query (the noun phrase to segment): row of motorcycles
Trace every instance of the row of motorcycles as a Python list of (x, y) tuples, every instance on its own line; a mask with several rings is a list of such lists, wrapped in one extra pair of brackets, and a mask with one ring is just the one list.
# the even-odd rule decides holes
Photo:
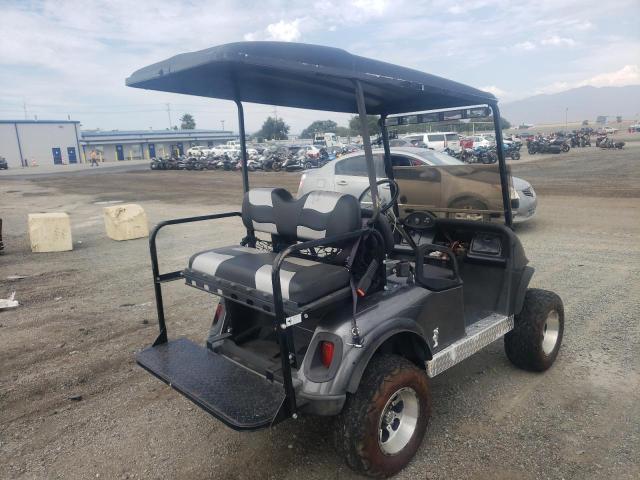
[[(539, 135), (527, 140), (527, 147), (528, 153), (532, 155), (538, 153), (556, 153), (567, 152), (572, 148), (591, 147), (591, 137), (589, 132), (583, 131), (575, 131), (569, 134), (554, 134), (546, 137)], [(596, 146), (605, 149), (623, 149), (625, 142), (612, 140), (606, 133), (596, 136)]]
[[(324, 148), (309, 149), (304, 147), (292, 147), (279, 146), (263, 150), (262, 154), (250, 156), (247, 160), (247, 171), (254, 171), (258, 170), (267, 171), (297, 171), (321, 167), (330, 161), (344, 154), (353, 151), (346, 147), (334, 148), (330, 149)], [(152, 170), (242, 170), (242, 162), (237, 155), (225, 153), (220, 155), (186, 156), (173, 156), (169, 158), (152, 158), (150, 166)]]
[[(492, 164), (498, 161), (497, 151), (495, 146), (479, 146), (472, 148), (462, 148), (458, 150), (453, 150), (449, 148), (445, 149), (445, 153), (459, 160), (469, 164), (479, 163), (484, 164)], [(509, 143), (505, 143), (503, 146), (504, 155), (514, 160), (519, 160), (521, 156), (520, 151), (522, 144), (518, 142), (513, 142)]]

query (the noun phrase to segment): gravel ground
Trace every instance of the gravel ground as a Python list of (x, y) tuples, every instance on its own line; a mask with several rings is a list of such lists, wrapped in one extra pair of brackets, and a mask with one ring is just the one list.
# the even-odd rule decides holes
[[(0, 256), (0, 298), (15, 290), (21, 307), (0, 314), (0, 478), (208, 478), (233, 479), (256, 478), (356, 478), (330, 447), (330, 421), (309, 417), (255, 433), (239, 433), (226, 428), (140, 368), (134, 363), (134, 353), (152, 343), (157, 330), (146, 240), (114, 242), (105, 237), (100, 213), (105, 201), (136, 201), (145, 207), (151, 223), (174, 217), (236, 209), (240, 199), (240, 178), (236, 172), (153, 172), (127, 167), (63, 174), (0, 178), (0, 216), (4, 221), (6, 256)], [(586, 479), (635, 479), (640, 477), (640, 311), (637, 293), (640, 289), (640, 147), (634, 144), (620, 153), (581, 148), (563, 156), (537, 157), (514, 164), (514, 174), (531, 181), (540, 195), (538, 217), (517, 229), (536, 272), (532, 286), (554, 290), (562, 296), (566, 310), (565, 342), (554, 368), (543, 374), (531, 374), (510, 366), (500, 341), (433, 380), (434, 413), (425, 441), (413, 462), (396, 477), (400, 479)], [(170, 230), (159, 240), (166, 259), (163, 270), (182, 268), (193, 251), (234, 242), (243, 234), (237, 219)], [(176, 283), (166, 285), (169, 331), (203, 342), (215, 303), (210, 296)], [(67, 211), (73, 220), (74, 252), (30, 254), (25, 230), (27, 212)], [(254, 185), (279, 184), (296, 191), (298, 174), (254, 174)], [(14, 274), (27, 278), (8, 280)]]

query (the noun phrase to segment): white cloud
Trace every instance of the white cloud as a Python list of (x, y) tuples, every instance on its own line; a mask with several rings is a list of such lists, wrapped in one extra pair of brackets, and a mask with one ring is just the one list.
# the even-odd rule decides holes
[(494, 85), (490, 85), (488, 86), (484, 86), (479, 88), (482, 90), (488, 92), (500, 99), (502, 99), (506, 96), (508, 96), (507, 92), (500, 88)]
[(525, 42), (516, 43), (512, 48), (516, 50), (529, 51), (533, 50), (537, 47), (536, 46), (533, 42), (529, 41), (523, 41)]
[(352, 3), (353, 7), (360, 9), (367, 12), (370, 12), (374, 15), (378, 16), (382, 15), (385, 11), (389, 2), (386, 0), (353, 0)]
[(273, 40), (291, 42), (299, 40), (301, 36), (300, 27), (301, 19), (296, 19), (290, 22), (283, 20), (276, 23), (270, 24), (265, 28), (268, 35), (267, 40)]
[(590, 85), (599, 87), (604, 86), (620, 86), (640, 84), (640, 65), (626, 65), (617, 71), (615, 71), (596, 75), (579, 83), (578, 86)]
[(557, 81), (543, 87), (536, 89), (535, 93), (544, 94), (556, 93), (570, 89), (585, 86), (605, 87), (606, 86), (623, 86), (640, 84), (640, 65), (626, 65), (615, 71), (598, 74), (589, 78), (573, 82), (563, 81)]
[(542, 45), (559, 46), (564, 46), (571, 47), (575, 46), (577, 42), (571, 38), (561, 37), (557, 35), (553, 35), (545, 38), (540, 42)]

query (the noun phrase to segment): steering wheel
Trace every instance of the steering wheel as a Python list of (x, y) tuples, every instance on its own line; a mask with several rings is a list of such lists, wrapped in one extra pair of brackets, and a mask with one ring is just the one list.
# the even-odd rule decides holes
[[(390, 190), (391, 196), (390, 200), (383, 204), (380, 204), (380, 195), (378, 199), (379, 205), (379, 212), (384, 213), (388, 211), (396, 202), (398, 198), (399, 194), (399, 189), (398, 185), (394, 180), (390, 179), (383, 179), (376, 182), (376, 186), (389, 185), (388, 189)], [(371, 202), (370, 190), (372, 189), (368, 186), (360, 195), (357, 200), (362, 204), (364, 199), (368, 197), (369, 203)]]

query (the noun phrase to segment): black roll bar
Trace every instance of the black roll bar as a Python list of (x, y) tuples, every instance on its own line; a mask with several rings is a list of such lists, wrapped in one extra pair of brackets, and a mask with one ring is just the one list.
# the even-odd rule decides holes
[(159, 329), (159, 334), (152, 346), (154, 346), (168, 342), (165, 319), (161, 284), (165, 282), (177, 280), (182, 278), (182, 271), (176, 271), (163, 274), (159, 273), (158, 259), (157, 254), (156, 238), (160, 230), (165, 227), (171, 225), (226, 218), (236, 216), (241, 216), (241, 212), (226, 212), (228, 213), (214, 214), (174, 219), (161, 222), (154, 227), (149, 238), (149, 243), (155, 296)]
[(498, 158), (500, 179), (504, 213), (505, 215), (505, 224), (511, 229), (513, 225), (513, 221), (510, 196), (511, 188), (509, 181), (508, 171), (504, 155), (502, 129), (501, 123), (500, 112), (497, 103), (489, 105), (493, 114), (494, 127), (496, 135), (496, 151)]
[(280, 279), (280, 270), (285, 258), (295, 252), (320, 246), (329, 246), (357, 238), (370, 231), (367, 227), (359, 230), (331, 237), (303, 242), (291, 245), (278, 254), (274, 261), (272, 269), (272, 279), (274, 310), (274, 323), (278, 336), (280, 349), (282, 370), (288, 412), (289, 416), (296, 416), (296, 399), (291, 372), (291, 365), (297, 365), (291, 330), (287, 328)]
[(241, 100), (235, 100), (238, 111), (239, 136), (241, 151), (242, 173), (243, 184), (243, 188), (245, 193), (249, 191), (249, 182), (247, 166), (247, 155), (245, 135), (244, 112)]
[(363, 143), (371, 196), (373, 207), (373, 213), (371, 222), (375, 222), (379, 213), (377, 181), (369, 132), (367, 115), (366, 111), (364, 93), (360, 80), (354, 80), (357, 107), (361, 126), (361, 132), (363, 139)]

